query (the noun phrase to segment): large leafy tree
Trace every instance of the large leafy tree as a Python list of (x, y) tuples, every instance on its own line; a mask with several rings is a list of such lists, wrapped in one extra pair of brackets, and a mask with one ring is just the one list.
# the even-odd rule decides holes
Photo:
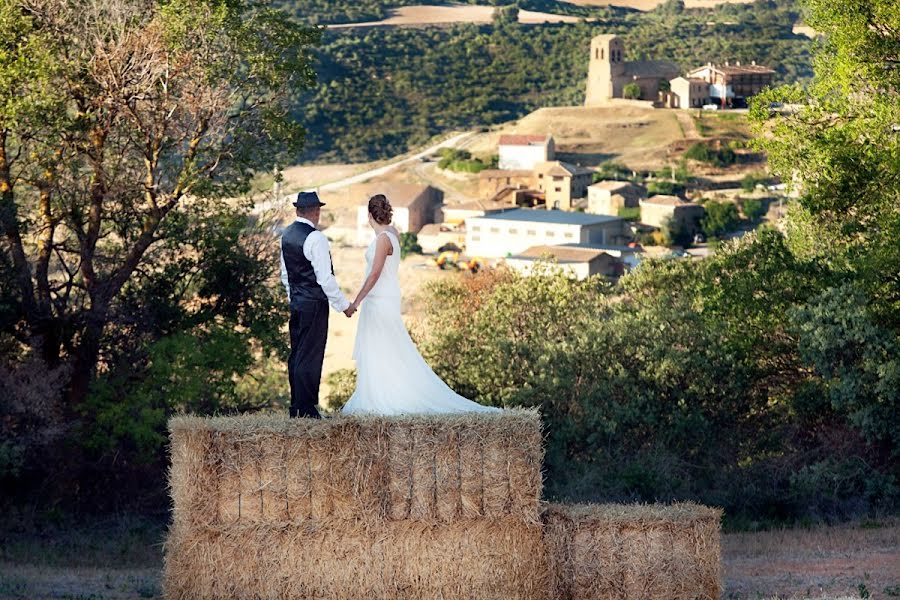
[(219, 198), (235, 197), (246, 191), (253, 170), (271, 167), (302, 148), (303, 129), (286, 114), (289, 94), (314, 82), (309, 53), (320, 33), (297, 25), (255, 0), (6, 0), (0, 4), (0, 237), (0, 316), (6, 351), (37, 354), (51, 367), (67, 365), (67, 406), (74, 413), (85, 400), (99, 365), (108, 373), (124, 345), (111, 343), (157, 329), (158, 338), (176, 319), (164, 309), (191, 299), (194, 323), (212, 323), (218, 315), (235, 315), (234, 325), (252, 327), (253, 299), (247, 295), (261, 275), (247, 265), (261, 254), (229, 252), (241, 241), (240, 209)]
[[(821, 256), (852, 279), (858, 279), (865, 292), (864, 297), (881, 323), (900, 331), (900, 186), (900, 5), (892, 0), (849, 0), (845, 2), (807, 0), (806, 22), (824, 35), (815, 62), (815, 81), (808, 87), (781, 87), (762, 94), (752, 103), (751, 116), (773, 172), (800, 190), (800, 203), (789, 224), (795, 250), (809, 256)], [(785, 109), (776, 111), (770, 107), (782, 105)]]

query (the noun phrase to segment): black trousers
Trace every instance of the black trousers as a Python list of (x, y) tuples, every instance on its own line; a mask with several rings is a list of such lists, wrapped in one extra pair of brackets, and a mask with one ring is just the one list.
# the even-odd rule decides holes
[(316, 408), (318, 396), (328, 328), (329, 306), (327, 301), (312, 301), (292, 302), (289, 324), (291, 351), (288, 361), (288, 370), (291, 392), (290, 417), (304, 417), (321, 418)]

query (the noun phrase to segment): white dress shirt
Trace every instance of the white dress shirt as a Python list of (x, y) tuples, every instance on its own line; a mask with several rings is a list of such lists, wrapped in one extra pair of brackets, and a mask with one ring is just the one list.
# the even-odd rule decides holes
[[(332, 272), (332, 265), (329, 242), (323, 233), (316, 229), (307, 236), (303, 246), (303, 253), (313, 266), (317, 282), (324, 292), (332, 308), (341, 313), (349, 307), (350, 303), (341, 291), (335, 277)], [(281, 255), (281, 279), (290, 300), (290, 284), (282, 250)], [(305, 218), (297, 217), (296, 221), (307, 224), (315, 228), (314, 224)]]

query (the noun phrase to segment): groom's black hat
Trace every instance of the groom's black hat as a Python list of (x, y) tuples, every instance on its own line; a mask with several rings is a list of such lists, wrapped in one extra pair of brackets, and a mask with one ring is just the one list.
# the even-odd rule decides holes
[(296, 200), (292, 204), (298, 208), (310, 208), (318, 206), (320, 207), (326, 205), (319, 200), (317, 192), (313, 191), (302, 191), (298, 193)]

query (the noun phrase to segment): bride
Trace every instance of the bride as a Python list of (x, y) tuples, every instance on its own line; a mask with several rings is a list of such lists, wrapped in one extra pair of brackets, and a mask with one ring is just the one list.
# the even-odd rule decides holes
[(398, 274), (400, 259), (400, 245), (398, 231), (391, 226), (392, 210), (389, 202), (383, 194), (372, 196), (368, 202), (369, 222), (376, 234), (366, 252), (367, 267), (366, 278), (360, 291), (351, 306), (351, 311), (361, 307), (353, 357), (357, 364), (357, 388), (341, 412), (354, 414), (363, 413), (386, 415), (417, 413), (455, 413), (475, 411), (498, 411), (499, 409), (478, 404), (455, 393), (435, 374), (421, 356), (410, 337), (401, 316), (401, 295)]

